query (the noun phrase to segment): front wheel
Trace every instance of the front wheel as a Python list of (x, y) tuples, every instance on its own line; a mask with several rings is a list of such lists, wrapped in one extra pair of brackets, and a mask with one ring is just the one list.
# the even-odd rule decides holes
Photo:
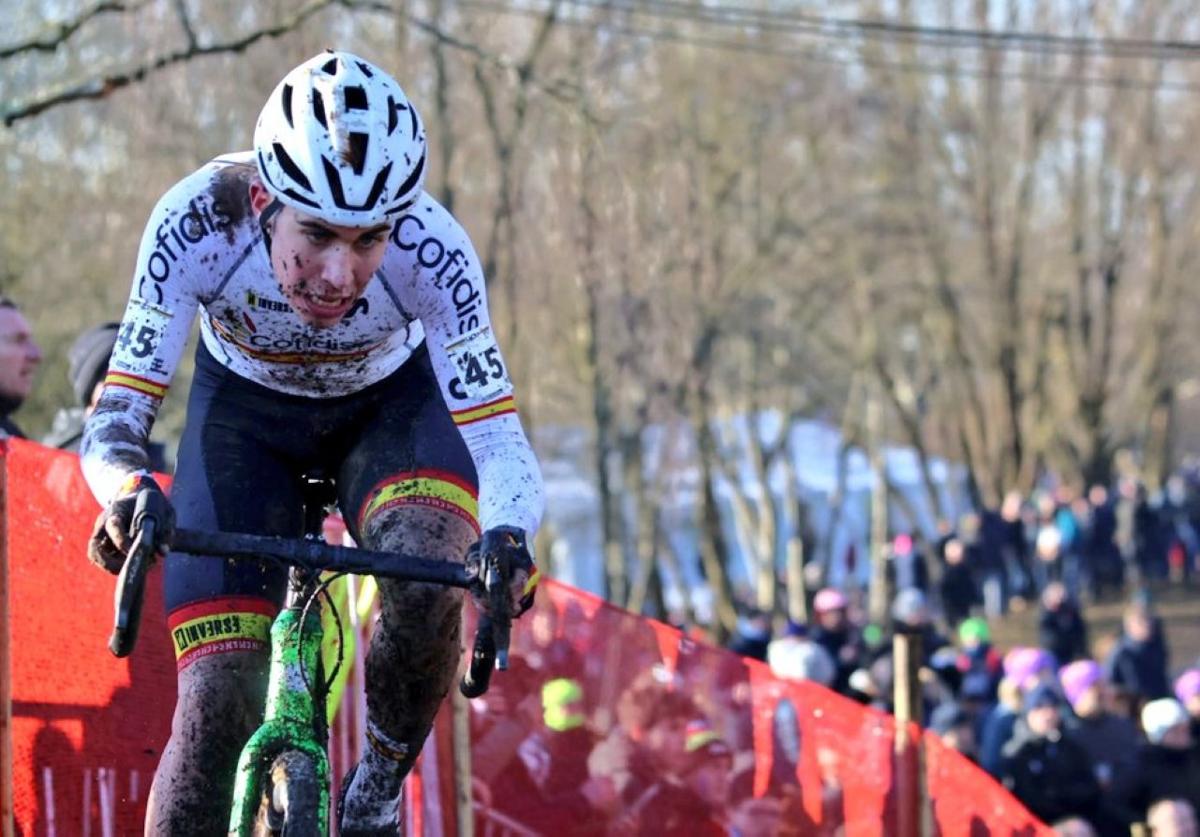
[(320, 810), (320, 787), (315, 764), (310, 756), (298, 751), (287, 751), (277, 757), (272, 765), (261, 803), (254, 833), (255, 837), (318, 837), (326, 832), (319, 827), (326, 812)]

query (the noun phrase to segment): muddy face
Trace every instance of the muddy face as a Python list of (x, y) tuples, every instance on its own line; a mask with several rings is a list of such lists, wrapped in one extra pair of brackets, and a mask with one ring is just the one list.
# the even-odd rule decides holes
[[(289, 207), (284, 207), (269, 220), (271, 240), (271, 262), (280, 289), (295, 312), (308, 324), (317, 328), (329, 328), (337, 325), (361, 296), (383, 258), (391, 225), (383, 224), (365, 228), (333, 225)], [(251, 207), (258, 216), (274, 199), (260, 182), (254, 181), (249, 188)]]

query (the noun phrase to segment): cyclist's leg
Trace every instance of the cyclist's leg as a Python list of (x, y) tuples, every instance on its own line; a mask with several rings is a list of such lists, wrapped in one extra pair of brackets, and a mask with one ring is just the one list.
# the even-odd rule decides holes
[[(261, 720), (265, 690), (270, 624), (281, 597), (286, 574), (280, 568), (172, 553), (167, 557), (164, 570), (165, 600), (179, 667), (178, 694), (171, 735), (156, 772), (147, 812), (146, 833), (156, 835), (209, 835), (226, 833), (236, 764), (242, 746)], [(298, 534), (302, 525), (295, 477), (262, 438), (255, 438), (255, 426), (267, 426), (242, 397), (231, 397), (227, 389), (199, 366), (189, 405), (188, 423), (181, 443), (172, 497), (180, 527), (266, 534)]]
[[(459, 562), (478, 536), (475, 469), (467, 450), (436, 387), (426, 354), (420, 353), (405, 366), (407, 379), (402, 402), (399, 398), (370, 421), (341, 469), (341, 500), (352, 533), (364, 546)], [(372, 636), (366, 663), (368, 722), (368, 745), (345, 800), (343, 825), (392, 827), (401, 786), (432, 725), (433, 718), (454, 680), (460, 656), (461, 591), (438, 585), (403, 583), (380, 579), (382, 615)]]

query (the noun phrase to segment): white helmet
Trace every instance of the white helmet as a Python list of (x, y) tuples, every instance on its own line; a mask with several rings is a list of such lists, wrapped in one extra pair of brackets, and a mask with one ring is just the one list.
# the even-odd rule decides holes
[(254, 145), (259, 173), (268, 190), (282, 203), (334, 225), (364, 227), (391, 220), (421, 195), (426, 161), (426, 140), (421, 120), (397, 82), (380, 68), (347, 52), (328, 50), (290, 71), (272, 92), (260, 114), (255, 130)]

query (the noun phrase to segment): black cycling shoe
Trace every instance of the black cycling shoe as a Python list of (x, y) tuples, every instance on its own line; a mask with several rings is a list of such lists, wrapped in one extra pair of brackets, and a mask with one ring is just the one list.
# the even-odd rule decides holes
[(362, 828), (344, 825), (343, 820), (346, 797), (358, 767), (357, 762), (345, 775), (340, 786), (336, 808), (336, 814), (341, 837), (396, 837), (405, 833), (400, 823), (393, 827), (380, 828), (376, 827)]

